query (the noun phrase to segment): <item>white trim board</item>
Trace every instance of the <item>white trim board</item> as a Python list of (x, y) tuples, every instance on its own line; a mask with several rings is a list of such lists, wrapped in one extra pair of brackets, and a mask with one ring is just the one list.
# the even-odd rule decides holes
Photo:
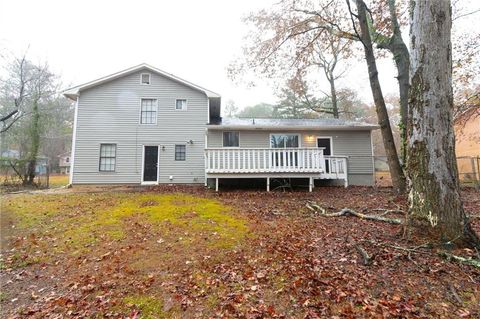
[(330, 141), (330, 156), (332, 156), (334, 155), (333, 138), (332, 136), (316, 136), (315, 143), (316, 144), (315, 147), (318, 147), (318, 139), (329, 139)]
[[(155, 185), (159, 184), (160, 170), (160, 145), (158, 144), (141, 144), (142, 150), (141, 171), (141, 179), (140, 181), (141, 185)], [(157, 148), (157, 181), (144, 181), (144, 171), (145, 161), (144, 163), (145, 157), (145, 147), (147, 146), (156, 146)]]

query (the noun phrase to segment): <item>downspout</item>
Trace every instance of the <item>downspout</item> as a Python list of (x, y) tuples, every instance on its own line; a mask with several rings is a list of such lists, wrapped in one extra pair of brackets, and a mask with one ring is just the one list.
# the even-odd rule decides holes
[(205, 138), (204, 155), (204, 182), (205, 186), (208, 186), (207, 179), (207, 155), (206, 150), (208, 147), (208, 127), (206, 127), (205, 130)]
[(73, 183), (74, 166), (75, 162), (75, 158), (76, 138), (77, 131), (78, 115), (78, 110), (80, 97), (78, 94), (77, 99), (75, 105), (74, 119), (74, 123), (72, 137), (72, 143), (71, 160), (71, 164), (69, 178), (69, 184), (72, 185)]

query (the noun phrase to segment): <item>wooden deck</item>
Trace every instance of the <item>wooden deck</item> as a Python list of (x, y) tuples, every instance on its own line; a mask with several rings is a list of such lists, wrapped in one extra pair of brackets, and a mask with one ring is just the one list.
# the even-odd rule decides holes
[(269, 191), (270, 178), (309, 178), (310, 192), (313, 187), (313, 179), (339, 179), (344, 180), (346, 186), (348, 185), (347, 162), (347, 157), (331, 156), (324, 156), (322, 148), (207, 148), (205, 151), (205, 168), (206, 180), (213, 177), (216, 181), (216, 189), (218, 192), (218, 179), (223, 178), (267, 178), (267, 191)]

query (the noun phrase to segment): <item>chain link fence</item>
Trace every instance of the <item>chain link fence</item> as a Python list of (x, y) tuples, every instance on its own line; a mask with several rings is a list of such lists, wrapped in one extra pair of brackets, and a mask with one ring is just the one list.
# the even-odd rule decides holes
[[(463, 156), (461, 157), (457, 157), (457, 163), (459, 174), (459, 179), (462, 186), (470, 186), (480, 188), (480, 156)], [(375, 171), (375, 186), (392, 186), (391, 180), (387, 158), (386, 156), (374, 156), (373, 159)]]

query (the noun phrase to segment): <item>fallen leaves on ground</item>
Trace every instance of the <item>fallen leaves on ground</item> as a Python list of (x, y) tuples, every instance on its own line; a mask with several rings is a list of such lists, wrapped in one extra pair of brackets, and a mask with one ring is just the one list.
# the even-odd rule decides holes
[[(107, 317), (112, 318), (226, 318), (432, 318), (447, 317), (480, 318), (480, 272), (472, 267), (455, 263), (441, 258), (425, 244), (428, 239), (418, 234), (404, 240), (401, 226), (349, 217), (328, 218), (313, 215), (305, 206), (307, 201), (313, 201), (332, 212), (346, 207), (366, 213), (378, 213), (377, 209), (405, 210), (405, 198), (394, 195), (388, 188), (316, 188), (314, 193), (293, 192), (233, 191), (215, 193), (199, 187), (162, 186), (134, 192), (127, 188), (119, 196), (107, 192), (76, 194), (75, 189), (67, 193), (43, 195), (17, 195), (7, 198), (7, 209), (2, 211), (2, 251), (0, 304), (5, 318)], [(466, 210), (473, 216), (474, 227), (480, 232), (480, 193), (470, 189), (463, 192)], [(162, 220), (152, 219), (151, 210), (162, 205), (162, 194), (175, 197), (180, 208), (171, 207), (167, 217), (162, 210)], [(77, 229), (93, 233), (93, 237), (74, 243), (67, 236)], [(355, 245), (360, 245), (373, 259), (369, 266), (364, 265)], [(188, 194), (186, 198), (199, 198), (187, 210), (181, 194)], [(452, 252), (465, 256), (475, 256), (476, 251), (465, 249)], [(144, 198), (136, 205), (126, 205), (136, 198)], [(209, 206), (215, 208), (215, 215), (207, 214)], [(28, 205), (34, 197), (36, 205)], [(402, 218), (400, 213), (391, 217)]]

